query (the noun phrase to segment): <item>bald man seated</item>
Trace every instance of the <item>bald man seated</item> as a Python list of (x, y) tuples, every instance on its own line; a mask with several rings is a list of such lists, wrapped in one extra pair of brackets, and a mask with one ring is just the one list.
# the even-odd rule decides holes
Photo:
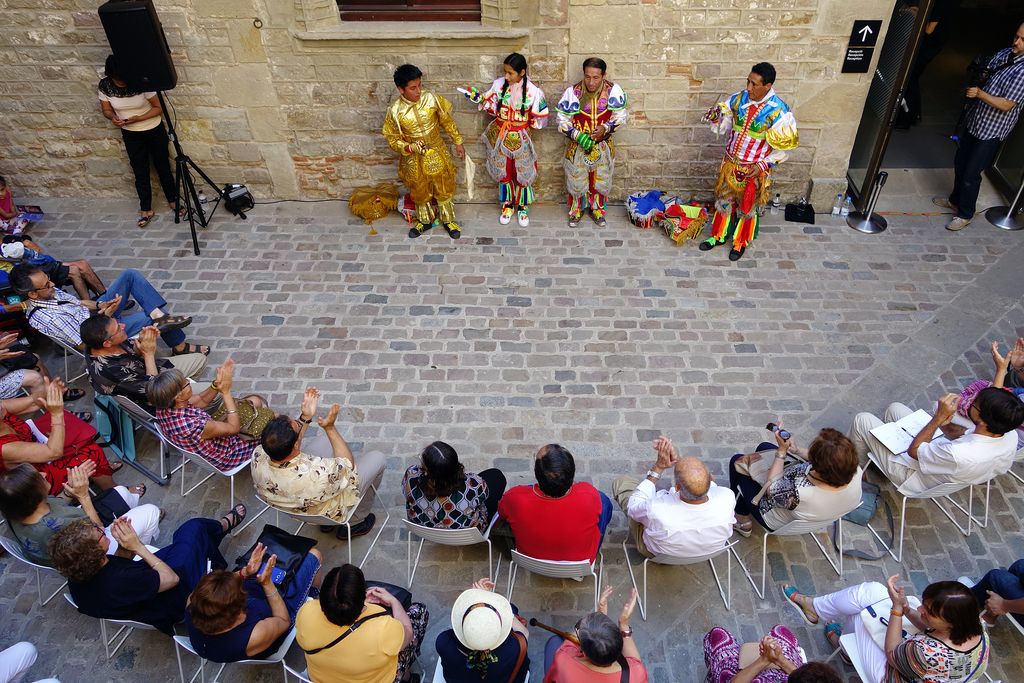
[[(620, 477), (613, 484), (613, 497), (630, 520), (630, 532), (639, 551), (646, 557), (665, 555), (677, 557), (695, 557), (721, 550), (733, 533), (735, 499), (728, 487), (719, 487), (713, 481), (705, 465), (695, 457), (680, 457), (670, 439), (661, 437), (653, 443), (657, 457), (643, 481), (627, 476)], [(674, 484), (671, 488), (658, 490), (655, 485), (667, 469), (673, 472)]]

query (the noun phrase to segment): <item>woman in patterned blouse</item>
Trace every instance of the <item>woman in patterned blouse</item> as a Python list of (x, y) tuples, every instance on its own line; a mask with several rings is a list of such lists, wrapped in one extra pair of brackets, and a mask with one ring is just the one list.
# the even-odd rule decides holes
[(445, 442), (435, 441), (421, 453), (421, 463), (409, 467), (404, 476), (403, 483), (408, 519), (415, 524), (432, 528), (462, 529), (476, 527), (484, 531), (496, 512), (499, 501), (506, 487), (506, 479), (502, 472), (495, 468), (484, 470), (477, 474), (466, 472), (454, 448)]
[(841, 634), (851, 633), (856, 636), (859, 655), (870, 680), (882, 683), (966, 683), (982, 680), (990, 656), (989, 641), (979, 618), (980, 606), (971, 591), (959, 581), (934, 582), (924, 589), (919, 607), (912, 608), (896, 575), (889, 577), (886, 585), (876, 582), (868, 582), (815, 598), (801, 594), (791, 585), (780, 586), (788, 605), (794, 607), (809, 625), (824, 623), (826, 639), (837, 649)]

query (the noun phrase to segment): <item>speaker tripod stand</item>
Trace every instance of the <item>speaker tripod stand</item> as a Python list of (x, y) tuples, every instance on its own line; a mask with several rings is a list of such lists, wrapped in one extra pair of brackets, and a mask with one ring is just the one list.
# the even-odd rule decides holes
[[(196, 223), (203, 227), (207, 227), (214, 212), (221, 201), (225, 201), (226, 206), (231, 207), (226, 191), (218, 186), (182, 149), (171, 117), (162, 92), (157, 92), (168, 131), (168, 136), (175, 150), (175, 171), (177, 195), (175, 203), (175, 225), (181, 222), (183, 210), (189, 221), (194, 255), (200, 255)], [(214, 205), (207, 215), (206, 208), (199, 199), (193, 172), (199, 176), (212, 190), (217, 197)], [(235, 214), (246, 219), (244, 212), (236, 209)]]

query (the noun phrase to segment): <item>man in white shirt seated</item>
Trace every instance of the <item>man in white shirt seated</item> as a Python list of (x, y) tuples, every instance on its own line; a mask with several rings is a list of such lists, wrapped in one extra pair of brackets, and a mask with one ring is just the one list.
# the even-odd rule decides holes
[[(657, 458), (642, 482), (628, 476), (619, 477), (613, 484), (613, 496), (630, 520), (630, 531), (640, 552), (647, 557), (666, 555), (678, 557), (693, 557), (711, 553), (723, 548), (733, 532), (735, 499), (728, 487), (719, 487), (713, 481), (705, 465), (695, 457), (680, 458), (670, 439), (662, 436), (653, 443)], [(671, 469), (674, 474), (674, 486), (666, 490), (656, 490), (655, 484), (665, 471)]]
[[(1016, 429), (1024, 422), (1024, 402), (1009, 392), (999, 388), (991, 387), (979, 392), (968, 413), (974, 430), (966, 429), (952, 422), (960, 399), (958, 394), (950, 393), (939, 398), (935, 413), (930, 422), (917, 434), (907, 451), (906, 458), (889, 450), (869, 430), (885, 423), (870, 412), (856, 415), (849, 435), (864, 465), (868, 451), (875, 455), (882, 471), (898, 488), (901, 493), (913, 495), (943, 484), (958, 483), (964, 485), (981, 484), (1010, 469), (1017, 449)], [(902, 403), (892, 403), (886, 411), (885, 422), (894, 422), (914, 412)], [(941, 433), (933, 438), (938, 429)]]

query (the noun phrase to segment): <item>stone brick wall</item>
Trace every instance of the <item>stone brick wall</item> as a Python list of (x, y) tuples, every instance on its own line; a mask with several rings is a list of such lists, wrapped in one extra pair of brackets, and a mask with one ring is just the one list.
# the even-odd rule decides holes
[[(869, 77), (838, 73), (853, 18), (888, 18), (888, 3), (872, 0), (857, 4), (834, 0), (485, 0), (483, 25), (417, 24), (390, 25), (341, 23), (332, 0), (155, 0), (179, 73), (179, 86), (169, 94), (185, 150), (219, 182), (245, 182), (259, 197), (344, 197), (352, 187), (395, 177), (396, 160), (379, 134), (385, 108), (395, 94), (390, 74), (399, 63), (414, 62), (426, 72), (425, 86), (452, 98), (471, 156), (479, 160), (483, 153), (476, 141), (488, 120), (454, 91), (458, 85), (487, 83), (499, 73), (502, 57), (514, 50), (524, 52), (531, 62), (530, 77), (544, 88), (552, 107), (566, 84), (577, 79), (583, 58), (599, 54), (609, 63), (609, 76), (623, 85), (631, 99), (631, 121), (617, 136), (619, 154), (615, 196), (651, 186), (707, 198), (724, 144), (698, 123), (701, 113), (718, 97), (741, 88), (751, 63), (773, 61), (779, 72), (777, 89), (796, 111), (802, 145), (775, 175), (783, 197), (805, 192), (812, 178), (824, 198), (843, 180)], [(133, 196), (134, 189), (118, 132), (100, 114), (94, 90), (108, 47), (92, 0), (0, 0), (4, 20), (0, 26), (0, 173), (10, 176), (20, 194), (66, 196)], [(540, 197), (546, 201), (562, 201), (562, 140), (552, 128), (535, 135), (541, 154)], [(476, 199), (492, 199), (493, 183), (481, 172), (477, 178)]]

